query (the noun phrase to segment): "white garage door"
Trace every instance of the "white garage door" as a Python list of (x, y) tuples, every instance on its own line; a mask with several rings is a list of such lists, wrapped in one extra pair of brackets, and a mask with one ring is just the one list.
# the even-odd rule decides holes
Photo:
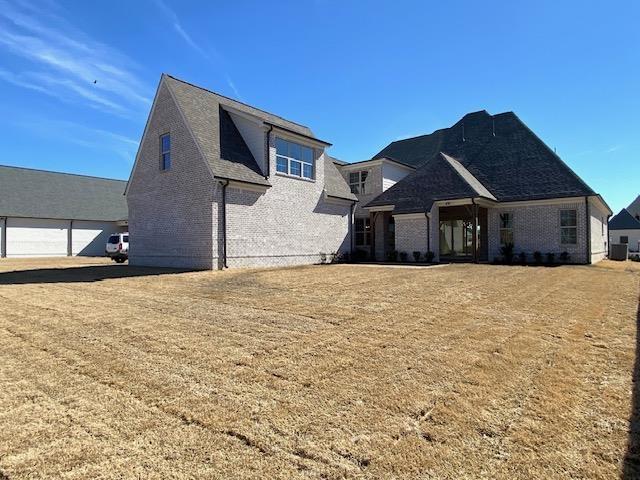
[(74, 221), (72, 235), (72, 254), (83, 256), (104, 256), (106, 243), (110, 234), (123, 230), (111, 222)]
[(30, 219), (8, 218), (6, 226), (6, 243), (7, 257), (38, 256), (67, 256), (68, 227), (69, 222), (62, 220)]

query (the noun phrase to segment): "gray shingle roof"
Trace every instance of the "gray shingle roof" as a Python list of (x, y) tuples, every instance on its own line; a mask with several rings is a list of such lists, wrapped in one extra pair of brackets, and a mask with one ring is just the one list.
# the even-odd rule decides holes
[[(383, 149), (374, 158), (388, 157), (415, 166), (418, 170), (409, 175), (374, 200), (370, 205), (393, 204), (396, 193), (400, 196), (411, 190), (415, 195), (415, 202), (411, 208), (415, 209), (429, 200), (430, 191), (440, 187), (431, 185), (433, 181), (419, 171), (424, 168), (434, 173), (434, 167), (445, 166), (439, 153), (443, 153), (458, 161), (479, 183), (499, 201), (511, 201), (595, 195), (594, 191), (587, 185), (512, 112), (491, 115), (483, 111), (468, 114), (450, 128), (438, 130), (432, 134), (394, 142)], [(409, 209), (410, 200), (404, 197), (403, 202)], [(428, 165), (435, 160), (437, 165)]]
[(640, 221), (635, 218), (631, 214), (627, 209), (623, 209), (616, 215), (610, 219), (609, 224), (609, 230), (621, 230), (640, 229)]
[(635, 217), (636, 215), (640, 216), (640, 195), (638, 195), (638, 197), (627, 207), (627, 211), (633, 216)]
[(78, 220), (115, 221), (128, 219), (128, 211), (124, 192), (126, 185), (125, 181), (54, 172), (6, 166), (0, 166), (0, 216)]
[[(314, 138), (312, 132), (309, 128), (287, 120), (275, 115), (223, 96), (165, 74), (164, 78), (173, 94), (203, 153), (213, 172), (216, 177), (241, 181), (269, 186), (269, 182), (264, 178), (255, 161), (251, 162), (245, 155), (230, 157), (229, 150), (221, 153), (221, 143), (234, 144), (239, 143), (238, 139), (231, 137), (240, 135), (235, 127), (230, 127), (233, 123), (232, 119), (219, 114), (226, 107), (234, 109), (261, 119), (265, 122), (309, 138)], [(222, 134), (227, 135), (223, 140)]]
[(335, 162), (335, 159), (325, 154), (325, 191), (327, 195), (334, 197), (357, 201), (357, 197), (352, 193), (344, 178), (336, 166), (341, 164)]

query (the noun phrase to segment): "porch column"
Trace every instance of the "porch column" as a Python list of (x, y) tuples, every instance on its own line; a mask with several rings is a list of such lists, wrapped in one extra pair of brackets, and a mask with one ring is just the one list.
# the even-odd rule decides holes
[(474, 203), (472, 208), (473, 222), (473, 234), (472, 239), (473, 259), (474, 263), (478, 263), (478, 247), (477, 243), (478, 231), (477, 232), (478, 224), (478, 205)]

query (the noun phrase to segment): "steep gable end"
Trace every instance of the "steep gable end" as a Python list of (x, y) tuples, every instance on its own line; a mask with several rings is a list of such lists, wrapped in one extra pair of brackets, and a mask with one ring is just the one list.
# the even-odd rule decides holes
[(609, 221), (609, 230), (633, 230), (637, 229), (640, 230), (640, 221), (635, 218), (627, 209), (623, 209)]

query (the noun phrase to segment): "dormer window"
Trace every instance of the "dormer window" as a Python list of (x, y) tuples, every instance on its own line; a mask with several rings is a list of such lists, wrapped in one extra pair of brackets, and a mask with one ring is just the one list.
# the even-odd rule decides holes
[(312, 148), (293, 142), (276, 137), (276, 169), (278, 173), (310, 179), (314, 179), (314, 156)]
[(363, 171), (353, 172), (349, 173), (349, 182), (350, 188), (352, 193), (357, 194), (365, 194), (366, 192), (365, 185), (366, 179), (368, 175), (368, 171), (364, 170)]

